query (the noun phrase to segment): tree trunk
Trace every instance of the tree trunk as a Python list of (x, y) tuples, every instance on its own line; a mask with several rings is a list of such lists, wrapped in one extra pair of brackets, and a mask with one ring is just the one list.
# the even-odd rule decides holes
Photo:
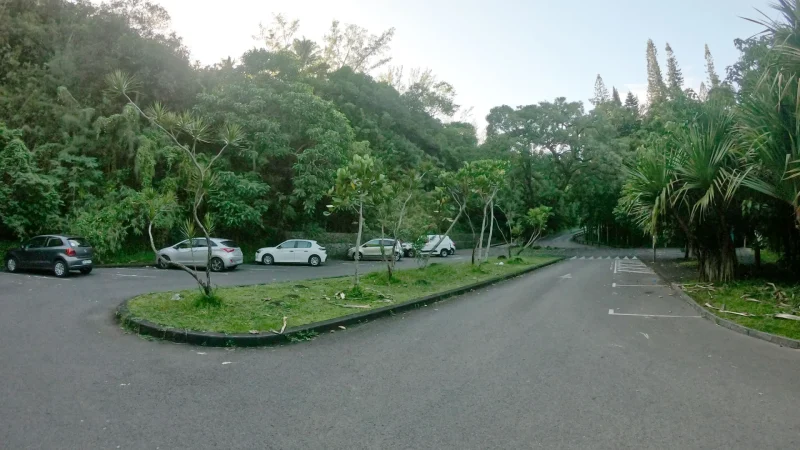
[(392, 249), (390, 257), (387, 261), (386, 256), (385, 248), (383, 244), (385, 237), (385, 226), (382, 222), (381, 227), (381, 254), (383, 261), (387, 264), (388, 278), (390, 281), (393, 275), (393, 263), (395, 259), (394, 246)]
[(761, 267), (761, 250), (760, 245), (756, 242), (754, 246), (753, 247), (754, 253), (755, 265), (756, 269), (760, 269)]
[(734, 245), (726, 231), (728, 227), (720, 227), (721, 231), (719, 233), (715, 248), (698, 249), (699, 272), (699, 279), (703, 282), (729, 282), (734, 280), (737, 262)]
[(364, 196), (362, 195), (360, 199), (359, 208), (359, 218), (357, 238), (355, 254), (355, 286), (358, 286), (360, 282), (359, 273), (359, 266), (360, 258), (359, 254), (361, 242), (363, 227), (363, 208)]
[(657, 262), (656, 261), (656, 248), (657, 238), (655, 234), (654, 234), (652, 238), (653, 257), (653, 263)]
[(478, 256), (479, 262), (482, 260), (483, 256), (482, 257), (483, 251), (483, 243), (487, 211), (489, 203), (487, 202), (484, 207), (483, 211), (483, 215), (480, 235), (480, 239), (478, 245)]
[(484, 261), (488, 261), (490, 255), (489, 255), (491, 247), (493, 231), (494, 217), (494, 206), (493, 199), (490, 203), (490, 211), (491, 209), (490, 216), (491, 214), (490, 222), (490, 226), (487, 245)]

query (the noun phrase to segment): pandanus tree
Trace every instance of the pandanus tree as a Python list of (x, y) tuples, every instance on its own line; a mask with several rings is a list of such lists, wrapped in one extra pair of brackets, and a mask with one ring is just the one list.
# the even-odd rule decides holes
[[(236, 125), (225, 125), (216, 130), (211, 125), (189, 113), (178, 114), (168, 111), (161, 103), (156, 103), (144, 110), (130, 97), (136, 94), (138, 84), (136, 78), (128, 75), (121, 71), (115, 71), (107, 76), (107, 83), (110, 91), (124, 98), (137, 113), (171, 140), (180, 155), (188, 160), (191, 173), (190, 219), (202, 233), (208, 243), (210, 240), (209, 221), (200, 220), (200, 211), (207, 196), (208, 190), (213, 186), (215, 177), (213, 166), (228, 148), (239, 146), (242, 140), (241, 128)], [(194, 268), (166, 259), (157, 252), (152, 233), (153, 224), (158, 221), (161, 215), (174, 204), (171, 194), (156, 195), (151, 192), (146, 196), (148, 200), (145, 209), (149, 218), (148, 231), (151, 248), (156, 255), (159, 263), (180, 268), (194, 278), (206, 298), (212, 298), (211, 270), (212, 247), (208, 245), (204, 277)], [(201, 151), (207, 147), (213, 147), (213, 151), (208, 153)]]
[(749, 175), (742, 180), (742, 185), (781, 201), (791, 208), (796, 226), (800, 229), (800, 119), (800, 21), (800, 0), (779, 0), (772, 6), (780, 15), (780, 19), (751, 20), (766, 27), (764, 32), (772, 41), (771, 53), (761, 78), (754, 88), (744, 96), (740, 108), (738, 133), (739, 141), (747, 151), (745, 160), (750, 168)]

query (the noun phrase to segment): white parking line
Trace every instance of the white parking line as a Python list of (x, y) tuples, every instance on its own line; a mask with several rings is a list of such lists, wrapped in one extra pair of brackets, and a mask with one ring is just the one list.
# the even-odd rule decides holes
[(627, 316), (642, 317), (665, 318), (700, 318), (700, 316), (690, 316), (668, 315), (646, 314), (615, 313), (613, 309), (609, 309), (609, 315), (618, 316)]
[(653, 284), (637, 284), (626, 285), (622, 284), (612, 283), (612, 287), (616, 288), (617, 287), (667, 287), (667, 285)]
[(142, 275), (128, 274), (123, 274), (117, 273), (112, 275), (114, 275), (115, 276), (126, 277), (130, 277), (149, 278), (158, 278), (155, 276)]

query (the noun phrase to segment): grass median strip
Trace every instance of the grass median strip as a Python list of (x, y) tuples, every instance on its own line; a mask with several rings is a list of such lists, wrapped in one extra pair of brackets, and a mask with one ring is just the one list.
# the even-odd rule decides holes
[(741, 325), (761, 331), (794, 339), (800, 339), (800, 321), (775, 317), (781, 315), (795, 316), (800, 314), (800, 285), (786, 285), (776, 284), (761, 280), (750, 280), (734, 282), (719, 286), (701, 283), (684, 283), (684, 290), (699, 304), (718, 316)]
[(362, 277), (360, 288), (354, 291), (351, 277), (286, 282), (240, 287), (219, 288), (215, 293), (221, 301), (221, 306), (206, 306), (197, 301), (199, 294), (194, 290), (145, 294), (129, 301), (128, 309), (132, 317), (149, 321), (162, 326), (197, 331), (209, 331), (233, 334), (254, 332), (265, 333), (283, 328), (285, 316), (288, 328), (321, 321), (391, 305), (398, 305), (418, 298), (520, 271), (527, 268), (552, 262), (557, 257), (533, 256), (505, 261), (494, 259), (480, 266), (468, 264), (432, 264), (425, 268), (396, 271), (391, 281), (385, 271), (371, 273)]

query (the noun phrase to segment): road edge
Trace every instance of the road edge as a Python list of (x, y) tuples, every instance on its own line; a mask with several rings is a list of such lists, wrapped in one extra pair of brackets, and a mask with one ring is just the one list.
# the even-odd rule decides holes
[(283, 334), (231, 334), (194, 331), (160, 326), (149, 321), (133, 317), (128, 308), (128, 303), (133, 297), (125, 300), (115, 309), (115, 318), (118, 323), (134, 333), (172, 342), (211, 347), (260, 347), (292, 342), (292, 337), (338, 329), (345, 326), (367, 322), (383, 317), (467, 293), (471, 291), (524, 275), (534, 271), (563, 261), (565, 257), (556, 257), (553, 261), (532, 266), (512, 273), (442, 292), (411, 300), (402, 304), (392, 305), (287, 329)]
[(797, 340), (761, 331), (748, 327), (739, 324), (723, 318), (713, 313), (698, 303), (682, 289), (680, 284), (673, 282), (653, 265), (651, 267), (657, 275), (668, 283), (671, 289), (677, 293), (679, 298), (696, 310), (701, 317), (714, 323), (720, 326), (741, 334), (765, 341), (784, 347), (795, 349), (800, 349), (800, 340)]

